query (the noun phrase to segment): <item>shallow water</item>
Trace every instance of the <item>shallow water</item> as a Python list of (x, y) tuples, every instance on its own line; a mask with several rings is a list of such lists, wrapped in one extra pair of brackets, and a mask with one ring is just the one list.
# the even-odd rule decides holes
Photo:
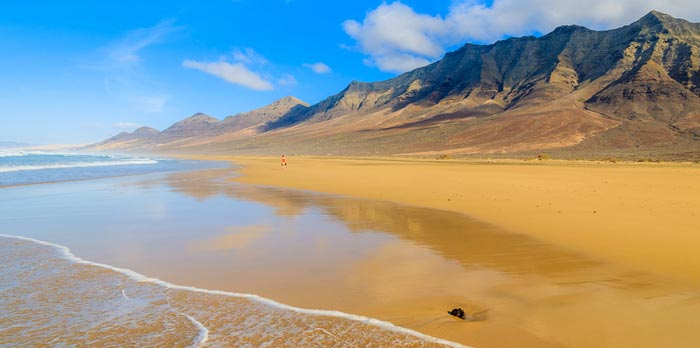
[(58, 246), (35, 241), (10, 237), (0, 237), (0, 261), (5, 266), (0, 276), (3, 286), (0, 297), (3, 313), (0, 329), (0, 345), (8, 347), (48, 346), (59, 347), (83, 346), (120, 347), (126, 346), (193, 347), (347, 347), (423, 347), (460, 346), (420, 335), (376, 320), (337, 313), (296, 309), (253, 296), (185, 288), (148, 278), (133, 272), (87, 262), (73, 256), (68, 250)]
[(125, 156), (115, 156), (103, 154), (68, 153), (47, 153), (16, 150), (0, 150), (0, 187), (44, 183), (69, 181), (122, 176), (161, 172), (168, 172), (199, 168), (222, 168), (222, 163), (172, 159)]
[[(458, 214), (381, 202), (350, 199), (284, 189), (231, 184), (221, 179), (236, 174), (229, 170), (209, 170), (196, 172), (151, 175), (0, 189), (0, 233), (24, 236), (68, 246), (79, 258), (132, 270), (173, 284), (238, 293), (253, 293), (291, 306), (340, 311), (377, 318), (431, 335), (478, 347), (623, 347), (656, 346), (693, 347), (700, 341), (700, 324), (694, 319), (700, 311), (700, 296), (697, 290), (685, 288), (642, 272), (621, 268), (478, 222)], [(0, 327), (15, 329), (24, 322), (55, 323), (55, 306), (88, 312), (84, 316), (68, 313), (70, 328), (58, 325), (51, 338), (68, 335), (74, 339), (102, 339), (103, 334), (121, 334), (144, 344), (191, 345), (202, 331), (199, 323), (209, 331), (207, 346), (220, 342), (244, 347), (244, 341), (231, 341), (245, 333), (259, 344), (299, 346), (362, 346), (371, 341), (377, 346), (426, 345), (425, 341), (378, 326), (341, 318), (324, 318), (244, 298), (170, 288), (161, 283), (137, 282), (122, 274), (64, 260), (50, 247), (15, 241), (9, 247), (15, 255), (3, 250), (3, 265), (17, 263), (23, 268), (2, 270), (3, 283), (18, 272), (36, 275), (30, 280), (12, 283), (14, 292), (0, 291), (6, 304), (33, 292), (45, 302), (30, 302), (24, 311), (34, 306), (54, 309), (30, 312), (39, 317), (3, 316)], [(143, 321), (156, 322), (163, 337), (147, 331), (130, 334)], [(16, 344), (39, 333), (35, 330), (30, 334), (8, 331), (0, 333)], [(111, 333), (102, 328), (72, 331), (99, 316)], [(445, 315), (453, 307), (463, 307), (470, 317), (466, 322)], [(134, 303), (140, 306), (127, 316), (115, 318)], [(97, 296), (86, 304), (79, 301), (86, 293)], [(245, 318), (228, 316), (240, 311), (246, 312)], [(35, 274), (25, 270), (48, 268)], [(139, 300), (125, 305), (126, 298)], [(64, 277), (72, 282), (55, 282)], [(0, 245), (9, 248), (6, 239)]]

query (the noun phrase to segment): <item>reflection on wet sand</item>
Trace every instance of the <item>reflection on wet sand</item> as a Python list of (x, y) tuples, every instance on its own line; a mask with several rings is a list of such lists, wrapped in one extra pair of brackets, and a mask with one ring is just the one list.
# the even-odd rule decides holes
[[(539, 241), (526, 236), (507, 232), (454, 213), (399, 205), (388, 202), (358, 200), (284, 189), (233, 184), (222, 179), (234, 174), (227, 170), (213, 170), (204, 172), (172, 174), (165, 179), (171, 190), (203, 200), (221, 195), (236, 199), (261, 203), (274, 208), (279, 216), (294, 217), (314, 208), (356, 234), (385, 233), (387, 237), (373, 243), (372, 253), (331, 259), (314, 258), (303, 260), (285, 259), (285, 267), (270, 267), (253, 263), (246, 264), (252, 274), (261, 270), (268, 277), (283, 277), (288, 270), (320, 263), (334, 270), (334, 274), (296, 273), (283, 288), (260, 282), (250, 291), (298, 306), (334, 309), (373, 316), (434, 335), (480, 347), (528, 346), (539, 347), (622, 347), (655, 346), (693, 347), (700, 339), (700, 324), (694, 319), (700, 311), (700, 296), (697, 290), (684, 288), (657, 277), (616, 267)], [(445, 311), (459, 305), (474, 317), (475, 321), (463, 322), (446, 316)], [(323, 235), (316, 235), (312, 248), (332, 244), (343, 244), (342, 240), (323, 240)], [(270, 250), (246, 250), (250, 253), (266, 253)], [(342, 245), (330, 250), (340, 252)]]
[(269, 226), (261, 225), (254, 225), (250, 226), (234, 227), (229, 229), (230, 233), (196, 242), (192, 243), (189, 248), (193, 252), (222, 251), (226, 251), (238, 249), (243, 249), (250, 246), (255, 241), (263, 237), (265, 233), (269, 232), (271, 228)]
[(165, 181), (177, 192), (188, 194), (200, 199), (222, 194), (238, 199), (258, 202), (275, 208), (277, 215), (288, 216), (300, 215), (304, 210), (312, 208), (322, 209), (324, 213), (345, 224), (348, 229), (354, 232), (373, 231), (387, 232), (411, 243), (428, 247), (448, 259), (460, 262), (464, 268), (485, 267), (508, 273), (550, 275), (565, 274), (569, 276), (578, 270), (587, 270), (601, 263), (546, 244), (527, 236), (507, 232), (456, 213), (409, 206), (403, 206), (387, 202), (352, 199), (279, 188), (234, 184), (221, 180), (228, 170), (212, 170), (205, 173), (179, 173), (168, 176)]

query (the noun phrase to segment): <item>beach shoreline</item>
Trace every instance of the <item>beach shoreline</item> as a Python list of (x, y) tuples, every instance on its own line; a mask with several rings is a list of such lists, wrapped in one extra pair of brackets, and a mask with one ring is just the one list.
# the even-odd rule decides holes
[[(135, 173), (112, 173), (91, 177), (67, 178), (62, 178), (57, 180), (53, 179), (45, 179), (41, 181), (37, 181), (24, 183), (14, 183), (6, 184), (0, 181), (0, 190), (21, 187), (66, 183), (118, 178), (159, 174), (164, 174), (178, 172), (199, 171), (211, 169), (209, 166), (191, 166), (191, 163), (181, 163), (182, 167), (180, 168), (149, 168), (149, 170)], [(175, 156), (167, 157), (158, 155), (159, 161), (173, 161), (186, 159), (181, 156)], [(230, 165), (231, 161), (220, 161), (222, 165)], [(211, 165), (214, 161), (208, 160), (205, 162)]]
[[(53, 249), (47, 253), (57, 253), (57, 258), (70, 264), (114, 272), (117, 276), (122, 276), (135, 283), (141, 283), (152, 284), (168, 291), (181, 291), (199, 295), (217, 296), (221, 298), (230, 298), (248, 301), (266, 306), (273, 310), (287, 311), (318, 318), (329, 318), (333, 320), (354, 322), (381, 330), (385, 330), (387, 334), (399, 336), (403, 335), (412, 337), (428, 346), (463, 348), (471, 348), (462, 344), (435, 337), (413, 330), (395, 325), (389, 322), (338, 311), (330, 310), (300, 308), (277, 302), (254, 294), (238, 293), (179, 285), (144, 275), (129, 269), (124, 269), (83, 259), (74, 255), (68, 247), (44, 241), (26, 237), (0, 234), (0, 247), (8, 247), (3, 244), (10, 244), (18, 242), (36, 244), (32, 247), (48, 248)], [(191, 346), (200, 347), (207, 341), (208, 329), (193, 317), (183, 314), (196, 326), (199, 333)], [(121, 291), (124, 299), (131, 301), (122, 287)]]
[[(648, 345), (690, 347), (697, 341), (698, 286), (688, 286), (669, 273), (638, 271), (622, 262), (606, 262), (604, 256), (579, 250), (574, 237), (570, 244), (560, 244), (469, 217), (467, 197), (490, 208), (510, 206), (499, 215), (509, 221), (524, 218), (512, 209), (539, 193), (559, 206), (555, 193), (569, 192), (550, 176), (558, 177), (573, 170), (590, 174), (590, 164), (504, 161), (489, 162), (297, 157), (289, 157), (289, 167), (282, 169), (278, 157), (198, 157), (202, 160), (225, 160), (233, 166), (203, 170), (173, 172), (161, 176), (127, 177), (114, 180), (19, 188), (7, 191), (6, 202), (28, 198), (8, 212), (7, 227), (29, 237), (71, 247), (80, 258), (135, 271), (174, 284), (235, 293), (255, 294), (294, 307), (337, 311), (381, 320), (431, 336), (476, 347), (615, 347)], [(657, 165), (605, 164), (601, 170), (615, 184), (617, 168), (635, 169), (623, 178), (634, 178), (638, 170), (653, 177)], [(542, 180), (553, 183), (553, 190), (532, 189), (517, 177), (536, 185)], [(464, 308), (468, 320), (460, 320), (446, 314), (453, 308)], [(662, 174), (679, 170), (681, 178), (693, 167), (675, 166), (663, 168)], [(569, 180), (577, 191), (591, 178), (585, 175)], [(113, 211), (127, 212), (137, 218), (125, 224)], [(495, 192), (494, 201), (480, 198), (480, 192)], [(95, 216), (93, 223), (84, 224), (78, 216)], [(598, 241), (607, 242), (604, 235), (594, 234)], [(194, 317), (209, 329), (213, 325)], [(119, 289), (108, 293), (123, 297)], [(505, 192), (510, 201), (501, 201)]]
[[(521, 233), (609, 262), (618, 263), (637, 270), (670, 277), (695, 285), (700, 282), (700, 256), (695, 252), (700, 245), (700, 211), (700, 165), (689, 163), (612, 163), (596, 161), (450, 160), (445, 161), (397, 158), (311, 157), (291, 156), (289, 168), (281, 169), (277, 157), (248, 157), (196, 156), (203, 160), (228, 160), (240, 167), (236, 171), (242, 175), (231, 180), (240, 183), (292, 188), (365, 199), (388, 201), (408, 205), (457, 212), (516, 233)], [(669, 229), (674, 231), (674, 238), (668, 238)]]

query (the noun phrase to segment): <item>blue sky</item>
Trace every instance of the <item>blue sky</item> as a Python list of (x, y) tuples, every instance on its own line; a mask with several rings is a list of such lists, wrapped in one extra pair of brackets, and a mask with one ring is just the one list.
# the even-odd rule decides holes
[(438, 59), (446, 52), (467, 42), (488, 43), (507, 36), (547, 32), (558, 25), (577, 23), (597, 29), (605, 29), (628, 23), (654, 8), (697, 22), (700, 6), (688, 1), (619, 1), (610, 6), (609, 1), (596, 0), (584, 10), (567, 1), (517, 0), (486, 1), (468, 0), (400, 1), (212, 0), (207, 1), (62, 1), (2, 2), (0, 10), (0, 140), (40, 144), (94, 142), (139, 125), (148, 125), (160, 130), (196, 112), (203, 112), (218, 118), (261, 107), (290, 94), (312, 104), (340, 91), (352, 80), (371, 81), (383, 80)]

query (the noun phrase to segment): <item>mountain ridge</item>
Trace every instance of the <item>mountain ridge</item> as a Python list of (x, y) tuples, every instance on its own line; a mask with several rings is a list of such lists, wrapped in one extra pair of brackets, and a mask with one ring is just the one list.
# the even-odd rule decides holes
[(288, 107), (269, 112), (278, 101), (268, 106), (219, 121), (192, 122), (189, 131), (176, 132), (173, 137), (159, 136), (178, 146), (162, 141), (158, 144), (158, 151), (267, 153), (290, 152), (317, 154), (333, 153), (344, 154), (510, 153), (554, 149), (631, 149), (659, 147), (695, 147), (700, 138), (700, 25), (653, 11), (633, 23), (616, 29), (597, 31), (576, 25), (561, 26), (538, 38), (530, 36), (501, 40), (489, 45), (466, 44), (433, 63), (384, 81), (372, 82), (353, 81), (341, 91), (313, 105), (287, 100)]

